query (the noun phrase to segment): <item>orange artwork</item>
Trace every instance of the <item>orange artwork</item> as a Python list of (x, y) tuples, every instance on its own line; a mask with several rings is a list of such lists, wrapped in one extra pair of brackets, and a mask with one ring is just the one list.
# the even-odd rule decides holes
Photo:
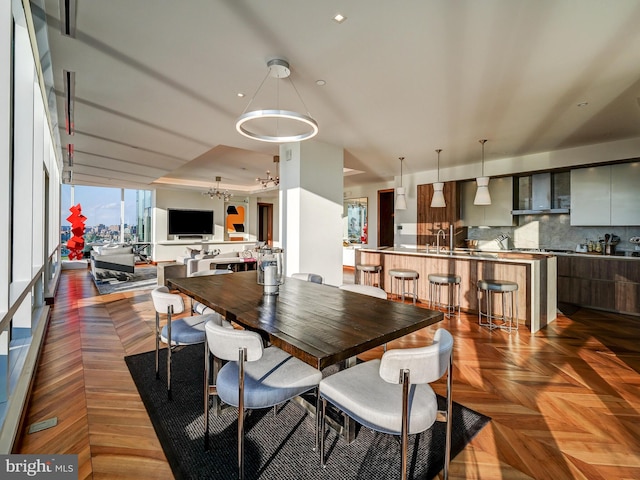
[(245, 229), (245, 207), (241, 205), (229, 205), (227, 208), (226, 227), (228, 233), (244, 233)]

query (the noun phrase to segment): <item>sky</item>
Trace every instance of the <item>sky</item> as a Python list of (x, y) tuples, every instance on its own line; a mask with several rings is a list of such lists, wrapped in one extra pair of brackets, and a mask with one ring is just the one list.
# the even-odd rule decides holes
[[(120, 225), (120, 216), (121, 188), (74, 186), (74, 205), (81, 204), (82, 214), (87, 218), (84, 226), (96, 226), (100, 224), (109, 225)], [(136, 199), (136, 190), (125, 190), (125, 216), (124, 223), (134, 226), (137, 222)], [(69, 209), (72, 205), (71, 200), (71, 186), (63, 183), (61, 197), (61, 226), (70, 225), (66, 219), (70, 214)]]

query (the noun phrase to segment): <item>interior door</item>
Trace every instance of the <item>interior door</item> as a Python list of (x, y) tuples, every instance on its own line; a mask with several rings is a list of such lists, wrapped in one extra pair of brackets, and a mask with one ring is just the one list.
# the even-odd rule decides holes
[(265, 203), (258, 203), (258, 241), (263, 242), (269, 245), (273, 245), (273, 204)]
[(381, 247), (386, 246), (391, 248), (394, 244), (394, 189), (378, 190), (378, 246)]

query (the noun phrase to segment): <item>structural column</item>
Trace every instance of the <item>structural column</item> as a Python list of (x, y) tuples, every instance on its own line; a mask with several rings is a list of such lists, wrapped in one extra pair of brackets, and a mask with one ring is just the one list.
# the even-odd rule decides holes
[(301, 142), (280, 145), (280, 237), (285, 254), (285, 261), (287, 276), (297, 272), (322, 274), (325, 284), (342, 285), (343, 191), (343, 149), (335, 146), (310, 140)]

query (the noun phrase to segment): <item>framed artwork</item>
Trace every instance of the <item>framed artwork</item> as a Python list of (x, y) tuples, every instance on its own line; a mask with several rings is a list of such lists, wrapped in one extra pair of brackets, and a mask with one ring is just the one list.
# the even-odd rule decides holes
[(244, 203), (235, 202), (226, 204), (225, 219), (225, 230), (227, 239), (231, 241), (240, 241), (245, 240), (247, 231), (247, 205)]

